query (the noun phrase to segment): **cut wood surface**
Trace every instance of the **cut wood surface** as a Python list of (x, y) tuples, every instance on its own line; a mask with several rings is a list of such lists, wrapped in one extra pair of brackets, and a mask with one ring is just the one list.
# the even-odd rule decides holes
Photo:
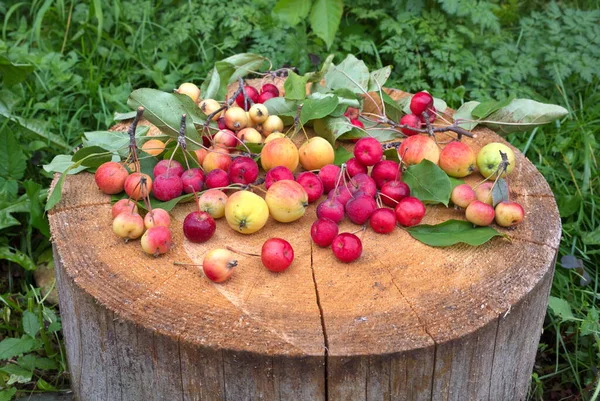
[[(230, 230), (223, 218), (217, 221), (216, 235), (204, 244), (192, 244), (183, 237), (182, 220), (196, 206), (192, 203), (177, 206), (172, 213), (173, 250), (158, 259), (144, 254), (137, 240), (126, 243), (112, 233), (111, 198), (98, 190), (91, 174), (84, 173), (66, 178), (61, 202), (49, 213), (57, 266), (59, 294), (70, 368), (76, 397), (81, 400), (465, 400), (524, 400), (543, 322), (561, 230), (558, 210), (547, 182), (529, 161), (515, 149), (518, 164), (509, 178), (512, 199), (522, 204), (527, 214), (523, 224), (513, 229), (499, 229), (511, 239), (496, 238), (479, 247), (463, 245), (435, 249), (414, 240), (402, 228), (384, 236), (367, 229), (363, 236), (363, 255), (350, 265), (337, 262), (330, 249), (319, 248), (310, 241), (309, 229), (316, 216), (313, 204), (299, 221), (285, 224), (270, 219), (263, 230), (248, 236)], [(173, 261), (199, 265), (208, 250), (229, 245), (241, 251), (256, 252), (268, 237), (284, 237), (294, 247), (295, 261), (285, 273), (267, 272), (258, 258), (239, 255), (239, 265), (229, 282), (217, 285), (204, 278), (200, 267), (173, 265)], [(464, 220), (464, 212), (451, 207), (429, 206), (423, 223), (434, 224), (451, 218)], [(476, 151), (488, 142), (504, 141), (488, 129), (474, 129), (477, 139), (463, 138)], [(344, 219), (340, 231), (355, 231), (357, 227)], [(472, 185), (482, 178), (476, 173), (465, 180)], [(399, 91), (392, 91), (394, 97), (406, 95)]]

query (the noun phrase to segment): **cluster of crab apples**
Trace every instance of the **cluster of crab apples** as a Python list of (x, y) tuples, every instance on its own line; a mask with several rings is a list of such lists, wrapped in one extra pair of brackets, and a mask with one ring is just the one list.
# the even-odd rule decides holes
[[(403, 168), (427, 159), (436, 164), (451, 177), (463, 178), (477, 169), (487, 179), (473, 188), (467, 184), (455, 186), (450, 199), (458, 207), (465, 208), (466, 220), (483, 227), (495, 221), (502, 226), (516, 225), (523, 219), (523, 207), (513, 202), (503, 201), (492, 207), (492, 191), (497, 179), (510, 173), (515, 165), (514, 153), (506, 145), (495, 143), (487, 145), (477, 154), (464, 142), (452, 141), (442, 148), (431, 135), (408, 135), (397, 149), (400, 162), (385, 159), (382, 145), (377, 139), (367, 136), (357, 140), (353, 150), (353, 157), (340, 166), (334, 164), (335, 153), (332, 144), (320, 137), (306, 138), (299, 148), (290, 137), (282, 133), (284, 123), (273, 128), (264, 124), (271, 118), (266, 107), (257, 102), (261, 98), (279, 96), (265, 85), (260, 92), (246, 85), (235, 106), (199, 100), (199, 91), (183, 84), (178, 92), (189, 95), (210, 118), (222, 119), (226, 127), (210, 136), (210, 144), (195, 151), (199, 167), (187, 168), (172, 158), (159, 161), (155, 166), (151, 176), (138, 171), (130, 172), (123, 163), (106, 162), (96, 170), (95, 179), (100, 190), (108, 194), (126, 193), (128, 197), (115, 203), (112, 209), (114, 233), (127, 240), (141, 237), (141, 246), (145, 252), (156, 256), (167, 252), (172, 246), (169, 212), (151, 207), (150, 196), (162, 201), (169, 201), (187, 193), (194, 193), (196, 208), (183, 221), (183, 233), (188, 242), (207, 243), (216, 231), (216, 219), (224, 218), (231, 229), (242, 234), (252, 234), (262, 229), (270, 217), (281, 223), (292, 223), (303, 217), (310, 203), (317, 202), (316, 219), (310, 228), (310, 236), (317, 246), (330, 248), (339, 262), (350, 263), (362, 255), (362, 241), (356, 233), (369, 227), (378, 234), (391, 233), (397, 226), (408, 227), (419, 224), (426, 213), (426, 206), (418, 199), (410, 195), (410, 187), (402, 181)], [(206, 276), (212, 281), (221, 282), (229, 278), (237, 265), (235, 250), (228, 247), (213, 249), (206, 253), (202, 266)], [(264, 267), (275, 272), (284, 271), (293, 263), (294, 253), (292, 246), (284, 238), (271, 238), (264, 243), (260, 255)], [(428, 111), (435, 115), (432, 96), (420, 91), (411, 102), (412, 115), (430, 119)], [(261, 139), (260, 166), (244, 144), (255, 131)], [(345, 217), (359, 227), (355, 232), (339, 232), (339, 224)], [(136, 201), (144, 201), (147, 211), (143, 218), (139, 212)], [(148, 140), (141, 148), (147, 152), (157, 150), (147, 146)]]

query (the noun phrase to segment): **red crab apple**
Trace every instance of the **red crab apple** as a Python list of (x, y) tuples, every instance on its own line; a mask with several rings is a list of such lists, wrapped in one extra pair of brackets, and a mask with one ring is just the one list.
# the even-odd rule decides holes
[(380, 197), (381, 201), (387, 206), (395, 208), (398, 202), (410, 195), (410, 190), (409, 186), (405, 183), (401, 181), (389, 181), (384, 184), (380, 191), (381, 196)]
[(124, 185), (124, 189), (127, 195), (134, 200), (139, 200), (148, 196), (152, 189), (152, 185), (153, 183), (151, 177), (146, 174), (142, 173), (131, 173), (127, 178)]
[[(406, 114), (400, 119), (399, 124), (418, 129), (421, 127), (421, 120), (417, 115), (413, 114)], [(402, 133), (407, 136), (412, 136), (418, 134), (418, 132), (407, 128), (401, 128)]]
[(353, 194), (361, 192), (369, 196), (373, 197), (377, 194), (377, 189), (375, 181), (370, 177), (366, 174), (360, 173), (354, 176), (349, 180), (348, 187)]
[(375, 182), (378, 189), (381, 189), (384, 184), (389, 181), (400, 180), (402, 176), (401, 171), (397, 162), (390, 160), (382, 160), (374, 165), (371, 171), (371, 177)]
[(312, 224), (311, 229), (311, 237), (314, 243), (321, 247), (326, 247), (330, 246), (334, 239), (338, 234), (338, 227), (336, 223), (332, 220), (328, 218), (319, 218)]
[(324, 189), (324, 193), (328, 194), (331, 190), (335, 188), (341, 169), (339, 166), (333, 164), (329, 164), (322, 167), (319, 171), (318, 175), (321, 180), (323, 184)]
[(333, 221), (338, 224), (343, 218), (345, 214), (344, 205), (335, 199), (326, 199), (320, 203), (317, 207), (316, 212), (317, 218), (321, 219), (325, 218)]
[(466, 184), (461, 184), (453, 188), (450, 199), (455, 205), (462, 208), (466, 208), (472, 201), (476, 200), (476, 194), (470, 185)]
[(156, 256), (166, 253), (170, 248), (172, 244), (171, 239), (171, 234), (170, 230), (166, 227), (162, 226), (155, 226), (148, 229), (143, 235), (141, 239), (141, 246), (144, 251), (149, 254)]
[(435, 140), (427, 135), (415, 135), (407, 138), (403, 141), (398, 151), (399, 156), (403, 163), (410, 165), (418, 164), (425, 159), (429, 160), (434, 163), (437, 164), (439, 160), (440, 152), (439, 148)]
[(204, 158), (202, 165), (202, 167), (205, 173), (208, 173), (215, 169), (220, 169), (226, 171), (228, 171), (232, 161), (231, 157), (228, 150), (224, 148), (218, 147), (214, 148), (211, 148), (208, 153)]
[(319, 177), (310, 171), (306, 171), (298, 175), (296, 181), (304, 188), (307, 193), (308, 197), (308, 202), (312, 203), (319, 199), (323, 194), (323, 185)]
[(351, 119), (350, 122), (352, 125), (356, 127), (364, 130), (365, 128), (364, 124), (358, 119)]
[[(427, 112), (430, 124), (431, 124), (436, 121), (437, 116), (437, 112), (436, 108), (433, 106), (426, 110)], [(426, 115), (422, 114), (419, 117), (420, 120), (422, 125), (426, 125), (425, 116)]]
[(261, 93), (267, 92), (271, 92), (272, 93), (277, 97), (279, 97), (280, 93), (278, 88), (274, 84), (268, 83), (266, 84), (264, 84), (261, 89)]
[[(251, 100), (252, 102), (257, 103), (259, 96), (259, 94), (257, 90), (253, 87), (246, 85), (244, 89), (247, 95)], [(244, 108), (244, 110), (248, 110), (250, 106), (250, 102), (245, 101), (245, 99), (243, 93), (240, 93), (236, 98), (236, 100), (235, 100), (237, 104), (240, 108)]]
[(259, 173), (259, 169), (257, 163), (251, 158), (246, 156), (242, 156), (234, 159), (229, 169), (228, 177), (231, 183), (236, 183), (245, 185), (253, 183), (257, 178)]
[(493, 205), (493, 198), (492, 194), (493, 182), (487, 181), (482, 183), (475, 188), (474, 189), (476, 200), (483, 202), (491, 206)]
[(345, 113), (344, 112), (344, 116), (348, 117), (350, 120), (354, 120), (359, 118), (360, 109), (352, 107), (348, 107)]
[(347, 216), (353, 223), (361, 225), (366, 223), (369, 218), (370, 218), (372, 213), (377, 209), (377, 205), (373, 197), (366, 195), (361, 195), (354, 197), (347, 202), (345, 206), (345, 211)]
[(331, 191), (328, 195), (328, 199), (334, 199), (341, 203), (344, 206), (350, 199), (353, 195), (351, 191), (345, 186), (340, 186)]
[(265, 178), (265, 189), (269, 189), (271, 185), (275, 182), (282, 180), (293, 180), (294, 178), (293, 174), (290, 169), (284, 166), (277, 166), (267, 171)]
[(406, 197), (399, 202), (395, 207), (395, 211), (397, 222), (401, 225), (405, 227), (410, 227), (419, 224), (423, 218), (426, 212), (426, 209), (423, 203), (418, 199), (414, 197)]
[(349, 159), (346, 163), (346, 170), (349, 176), (352, 177), (358, 174), (367, 174), (368, 170), (368, 168), (364, 165), (359, 162), (355, 157)]
[(121, 199), (115, 203), (112, 207), (111, 211), (113, 219), (120, 213), (125, 211), (138, 213), (138, 209), (137, 204), (130, 199)]
[(257, 103), (262, 104), (266, 102), (268, 100), (272, 98), (277, 97), (274, 93), (267, 91), (261, 93), (258, 98)]
[(367, 166), (373, 166), (382, 159), (383, 153), (383, 149), (380, 142), (376, 139), (371, 137), (365, 137), (358, 140), (354, 148), (354, 156), (362, 165)]
[(465, 215), (467, 220), (475, 225), (480, 226), (487, 226), (491, 224), (494, 220), (495, 215), (494, 208), (490, 205), (485, 203), (478, 200), (475, 200), (468, 205), (465, 211)]
[(138, 213), (134, 213), (127, 211), (125, 211), (116, 216), (113, 221), (113, 232), (120, 237), (126, 239), (126, 240), (139, 238), (143, 234), (144, 230), (144, 222), (142, 217)]
[(261, 163), (264, 170), (268, 171), (277, 166), (283, 166), (293, 172), (297, 168), (299, 161), (299, 156), (298, 149), (294, 143), (288, 138), (279, 138), (268, 142), (261, 150)]
[(497, 204), (495, 208), (495, 220), (498, 225), (504, 227), (509, 227), (517, 225), (521, 223), (524, 218), (524, 209), (519, 203), (510, 201), (502, 201)]
[(340, 261), (345, 263), (349, 263), (359, 258), (362, 253), (362, 245), (361, 241), (355, 234), (349, 233), (341, 233), (335, 237), (331, 245), (334, 256)]
[(185, 193), (189, 193), (201, 191), (204, 184), (204, 174), (200, 168), (192, 168), (185, 171), (181, 176), (183, 186), (183, 190)]
[(209, 280), (219, 283), (225, 281), (230, 278), (233, 273), (234, 269), (238, 264), (238, 262), (232, 252), (226, 249), (217, 248), (209, 251), (204, 257), (202, 265), (204, 273)]
[(225, 212), (225, 205), (227, 201), (228, 197), (223, 191), (216, 189), (209, 189), (200, 195), (197, 202), (199, 210), (206, 212), (211, 215), (214, 219), (218, 219), (224, 216)]
[(159, 175), (164, 174), (168, 171), (173, 175), (181, 176), (185, 170), (181, 164), (175, 160), (160, 160), (155, 166), (153, 170), (153, 176), (156, 177)]
[(434, 100), (432, 96), (426, 92), (422, 91), (417, 93), (411, 98), (410, 105), (410, 109), (412, 113), (416, 115), (420, 115), (429, 108), (433, 106)]
[(393, 210), (388, 208), (378, 208), (372, 213), (370, 218), (369, 223), (375, 232), (384, 234), (392, 232), (395, 228), (397, 219), (395, 214)]
[(161, 201), (169, 201), (180, 196), (183, 191), (183, 181), (179, 176), (171, 174), (167, 172), (156, 177), (155, 178), (152, 191), (155, 198)]
[(218, 131), (213, 138), (213, 143), (216, 145), (220, 145), (226, 148), (233, 148), (237, 146), (238, 142), (236, 136), (234, 132), (228, 129), (223, 129)]
[(312, 137), (302, 144), (298, 150), (300, 163), (305, 170), (316, 170), (320, 169), (326, 165), (333, 163), (335, 156), (333, 147), (327, 140), (321, 137)]
[(201, 243), (208, 241), (213, 235), (216, 229), (216, 225), (214, 220), (207, 212), (196, 211), (188, 214), (185, 218), (183, 224), (183, 231), (184, 235), (190, 242)]
[(446, 145), (439, 155), (439, 167), (451, 177), (462, 178), (467, 176), (476, 170), (476, 156), (474, 151), (466, 144), (462, 142), (454, 141)]
[(97, 168), (94, 176), (96, 184), (101, 191), (106, 194), (117, 194), (123, 191), (125, 182), (129, 174), (126, 168), (122, 165), (116, 162), (105, 162)]
[(261, 251), (261, 260), (264, 266), (269, 270), (273, 272), (281, 272), (287, 269), (293, 261), (294, 257), (294, 251), (289, 242), (281, 238), (270, 238), (264, 242)]
[(214, 169), (208, 173), (206, 177), (205, 184), (208, 189), (217, 188), (221, 188), (226, 187), (230, 184), (229, 180), (228, 173), (223, 170), (219, 169)]
[(158, 226), (169, 227), (171, 222), (170, 215), (166, 210), (159, 208), (154, 208), (145, 215), (144, 220), (145, 228), (149, 229), (153, 227)]
[(286, 223), (297, 220), (304, 215), (308, 204), (308, 196), (304, 188), (298, 183), (292, 180), (282, 180), (273, 183), (267, 191), (265, 198), (271, 216), (277, 221)]

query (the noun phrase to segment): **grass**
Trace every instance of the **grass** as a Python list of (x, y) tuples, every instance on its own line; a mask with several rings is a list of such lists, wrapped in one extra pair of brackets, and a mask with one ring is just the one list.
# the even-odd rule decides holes
[[(114, 111), (127, 111), (126, 98), (133, 88), (153, 87), (168, 91), (183, 81), (201, 82), (214, 62), (229, 55), (249, 50), (272, 57), (275, 67), (289, 62), (304, 71), (311, 68), (310, 52), (324, 59), (328, 51), (303, 23), (296, 27), (282, 27), (271, 14), (274, 0), (259, 0), (251, 6), (237, 0), (226, 6), (216, 0), (204, 1), (200, 12), (192, 2), (177, 1), (167, 4), (139, 0), (126, 2), (47, 0), (15, 3), (0, 2), (0, 15), (4, 16), (0, 40), (0, 68), (2, 57), (30, 67), (19, 67), (23, 74), (22, 81), (12, 84), (4, 81), (0, 88), (0, 317), (0, 340), (15, 339), (25, 351), (0, 368), (0, 400), (8, 400), (19, 392), (55, 391), (69, 386), (58, 309), (43, 300), (45, 293), (34, 286), (33, 272), (42, 265), (52, 264), (48, 227), (42, 211), (51, 176), (39, 167), (58, 154), (68, 153), (77, 145), (83, 131), (102, 130), (111, 125)], [(571, 112), (565, 119), (524, 134), (514, 134), (507, 138), (535, 164), (553, 189), (561, 213), (563, 233), (552, 291), (552, 303), (547, 316), (532, 379), (529, 400), (600, 400), (600, 328), (598, 324), (600, 272), (600, 190), (598, 160), (600, 129), (600, 85), (597, 76), (584, 81), (579, 74), (552, 74), (552, 68), (545, 68), (546, 74), (529, 87), (522, 83), (524, 93), (564, 106)], [(400, 81), (400, 68), (390, 56), (389, 38), (362, 20), (351, 19), (360, 11), (361, 1), (348, 2), (342, 32), (331, 51), (339, 55), (352, 50), (373, 67), (392, 63), (398, 66), (392, 78), (401, 89), (409, 83)], [(456, 107), (481, 90), (445, 81), (436, 85), (434, 90)], [(503, 2), (508, 35), (491, 37), (490, 42), (520, 37), (518, 2)], [(483, 82), (501, 82), (502, 76), (492, 71), (477, 71)], [(428, 30), (430, 26), (416, 22), (416, 33), (407, 28), (394, 39)], [(596, 2), (569, 2), (574, 8), (594, 10)], [(583, 267), (571, 268), (574, 263), (560, 263), (563, 257), (572, 255)], [(369, 30), (382, 35), (351, 44), (351, 40), (366, 36)], [(420, 65), (443, 75), (446, 65)], [(488, 31), (466, 26), (487, 40)], [(520, 11), (524, 16), (544, 5)], [(428, 42), (440, 42), (433, 32)], [(400, 29), (387, 20), (388, 29)], [(418, 77), (430, 86), (429, 78)], [(456, 18), (440, 14), (448, 20)]]

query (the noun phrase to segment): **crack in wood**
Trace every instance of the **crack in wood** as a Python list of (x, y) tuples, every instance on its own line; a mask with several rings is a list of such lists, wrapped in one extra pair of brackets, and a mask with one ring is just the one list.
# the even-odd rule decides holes
[(314, 254), (313, 249), (313, 245), (312, 241), (310, 242), (311, 256), (310, 261), (313, 281), (315, 290), (316, 298), (317, 305), (319, 310), (323, 336), (324, 342), (324, 390), (325, 400), (329, 400), (328, 389), (328, 372), (329, 346), (326, 328), (324, 315), (322, 305), (320, 299), (316, 277), (314, 268), (313, 257)]

